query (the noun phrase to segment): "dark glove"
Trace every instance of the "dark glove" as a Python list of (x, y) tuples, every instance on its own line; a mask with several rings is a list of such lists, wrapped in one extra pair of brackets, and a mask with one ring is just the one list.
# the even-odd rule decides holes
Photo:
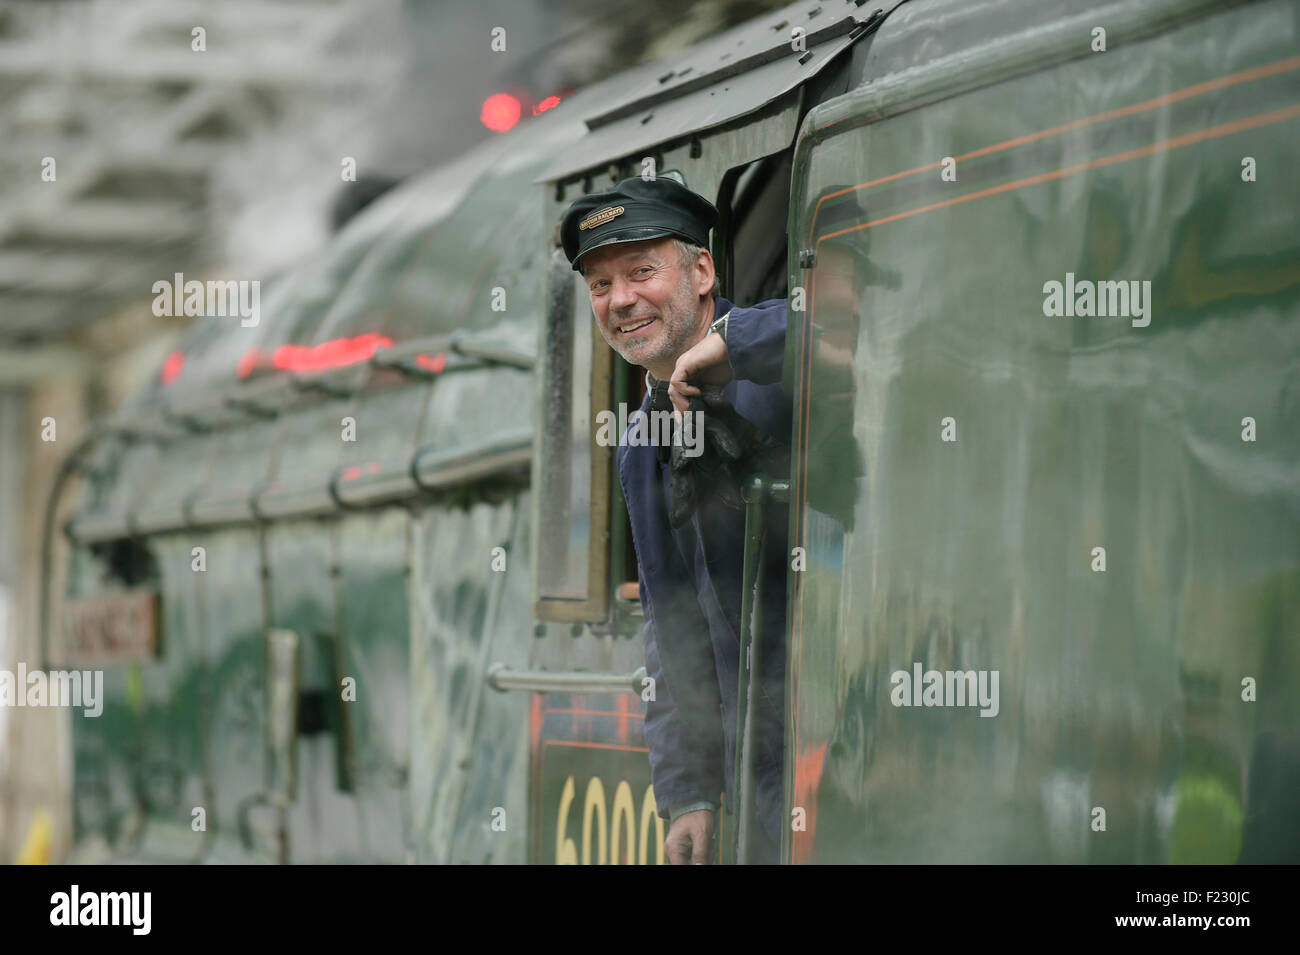
[[(762, 432), (736, 411), (718, 387), (701, 386), (701, 395), (690, 397), (688, 414), (702, 413), (704, 435), (701, 454), (689, 457), (679, 429), (675, 428), (672, 447), (657, 447), (658, 459), (670, 466), (672, 495), (670, 523), (674, 529), (681, 527), (702, 504), (715, 497), (728, 507), (740, 510), (744, 505), (739, 489), (744, 478), (755, 473), (784, 473), (789, 464), (789, 448)], [(674, 410), (667, 394), (668, 384), (651, 378), (650, 412)]]

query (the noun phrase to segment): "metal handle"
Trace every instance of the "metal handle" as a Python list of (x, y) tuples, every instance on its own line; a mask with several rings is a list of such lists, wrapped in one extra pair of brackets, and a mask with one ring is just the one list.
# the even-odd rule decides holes
[(762, 572), (766, 550), (764, 534), (766, 500), (785, 502), (789, 496), (789, 482), (752, 474), (742, 487), (742, 497), (745, 502), (745, 533), (742, 575), (742, 598), (737, 707), (737, 728), (734, 770), (735, 810), (731, 815), (732, 837), (736, 864), (748, 864), (753, 857), (756, 819), (754, 814), (757, 733), (755, 717), (762, 678)]
[(644, 666), (631, 673), (621, 674), (572, 671), (514, 670), (500, 662), (489, 665), (485, 678), (491, 688), (500, 691), (520, 690), (538, 692), (611, 693), (641, 693), (646, 676), (646, 670)]

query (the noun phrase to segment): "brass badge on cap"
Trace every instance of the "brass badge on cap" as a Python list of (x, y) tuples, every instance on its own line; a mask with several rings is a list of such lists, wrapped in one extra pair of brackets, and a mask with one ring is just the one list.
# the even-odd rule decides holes
[(596, 227), (610, 221), (625, 212), (625, 206), (619, 206), (607, 207), (591, 214), (579, 223), (579, 230), (581, 231)]

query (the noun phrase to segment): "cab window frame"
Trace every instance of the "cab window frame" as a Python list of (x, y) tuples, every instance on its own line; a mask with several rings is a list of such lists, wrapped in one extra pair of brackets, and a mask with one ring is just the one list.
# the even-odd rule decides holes
[[(627, 510), (614, 464), (617, 448), (595, 445), (594, 413), (598, 409), (615, 409), (621, 399), (634, 411), (629, 395), (641, 379), (605, 342), (592, 325), (591, 378), (589, 390), (572, 380), (572, 350), (563, 355), (554, 349), (556, 337), (573, 342), (576, 330), (561, 323), (574, 321), (579, 309), (573, 295), (588, 294), (559, 250), (558, 226), (553, 237), (555, 246), (547, 279), (544, 359), (539, 369), (538, 452), (534, 459), (535, 517), (533, 589), (535, 618), (541, 622), (588, 624), (592, 633), (638, 634), (642, 620), (639, 600), (619, 595), (621, 586), (638, 578)], [(773, 167), (788, 169), (802, 112), (804, 90), (797, 88), (762, 109), (707, 133), (687, 133), (672, 143), (577, 178), (550, 184), (545, 213), (557, 225), (569, 204), (579, 196), (608, 189), (622, 179), (641, 174), (649, 157), (658, 173), (680, 178), (686, 186), (720, 204), (720, 219), (709, 248), (719, 266), (719, 296), (731, 300), (734, 271), (721, 257), (745, 222), (749, 208), (731, 209), (732, 198), (749, 199), (753, 191), (735, 188), (747, 170), (755, 169), (760, 191)], [(591, 451), (586, 593), (576, 597), (548, 593), (542, 583), (541, 562), (546, 560), (548, 536), (556, 531), (543, 516), (551, 495), (540, 461), (560, 447), (569, 448), (576, 435), (556, 430), (556, 383), (547, 380), (567, 367), (570, 375), (561, 384), (572, 401), (582, 394), (592, 412), (588, 437)], [(778, 274), (784, 277), (784, 256), (778, 262)], [(784, 250), (784, 234), (774, 241)]]

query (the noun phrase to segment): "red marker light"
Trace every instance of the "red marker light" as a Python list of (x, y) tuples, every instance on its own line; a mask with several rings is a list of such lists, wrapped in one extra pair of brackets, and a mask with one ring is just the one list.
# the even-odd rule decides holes
[(260, 351), (256, 348), (250, 348), (241, 356), (236, 369), (238, 377), (245, 378), (251, 374), (260, 361)]
[(431, 358), (431, 357), (422, 353), (416, 356), (417, 365), (422, 368), (437, 374), (441, 373), (446, 367), (446, 354), (441, 352)]
[(347, 365), (367, 360), (378, 350), (392, 345), (392, 339), (376, 333), (367, 333), (351, 338), (342, 338), (324, 342), (315, 346), (307, 346), (286, 344), (276, 348), (272, 358), (272, 366), (276, 369), (295, 372), (312, 371)]
[(314, 346), (287, 344), (278, 347), (268, 355), (256, 348), (249, 348), (239, 360), (236, 371), (240, 378), (248, 378), (257, 368), (269, 366), (279, 371), (306, 372), (344, 366), (368, 360), (380, 349), (390, 347), (393, 343), (392, 338), (376, 333), (365, 333), (356, 337), (333, 339)]
[(553, 108), (560, 103), (560, 96), (552, 95), (545, 98), (533, 107), (532, 112), (534, 116)]
[(521, 104), (517, 98), (507, 93), (497, 93), (487, 97), (482, 106), (480, 116), (481, 121), (486, 127), (495, 132), (504, 132), (514, 127), (519, 120), (521, 113)]
[(177, 378), (183, 369), (185, 362), (185, 357), (183, 353), (179, 351), (173, 351), (166, 358), (162, 366), (161, 373), (161, 380), (164, 385), (169, 384)]

